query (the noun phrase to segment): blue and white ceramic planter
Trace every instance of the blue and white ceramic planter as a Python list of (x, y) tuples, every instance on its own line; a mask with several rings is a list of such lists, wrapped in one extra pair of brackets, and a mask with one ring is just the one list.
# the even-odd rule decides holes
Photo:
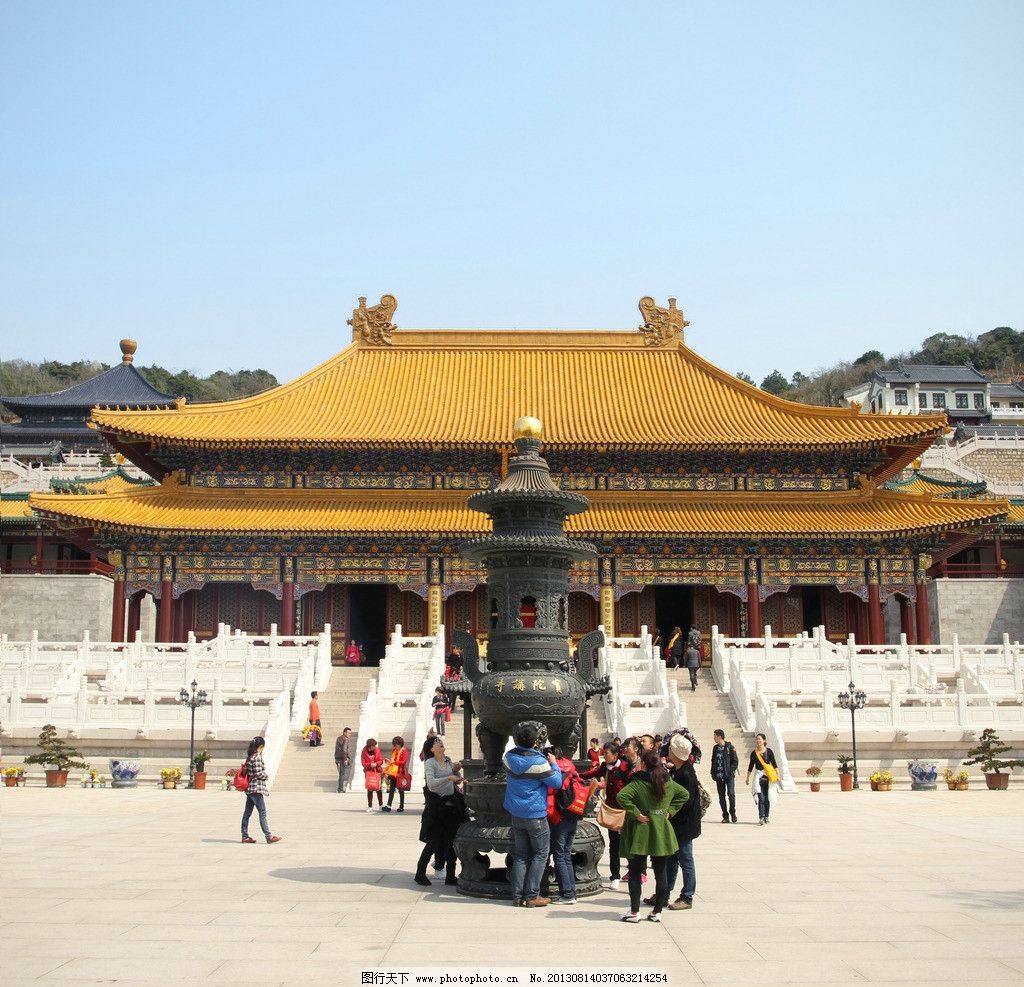
[(138, 775), (141, 769), (141, 763), (139, 759), (111, 758), (109, 764), (112, 788), (135, 788), (138, 784)]
[(937, 771), (937, 765), (933, 762), (915, 760), (908, 763), (908, 772), (911, 778), (911, 788), (915, 791), (928, 791), (936, 789)]

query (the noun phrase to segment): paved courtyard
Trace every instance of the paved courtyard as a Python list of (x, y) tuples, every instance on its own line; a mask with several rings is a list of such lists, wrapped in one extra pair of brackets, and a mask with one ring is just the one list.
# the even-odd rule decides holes
[(711, 812), (697, 848), (698, 892), (692, 912), (666, 913), (664, 924), (621, 925), (626, 894), (607, 892), (569, 907), (529, 911), (465, 898), (442, 885), (420, 891), (410, 880), (417, 852), (418, 798), (404, 815), (367, 815), (362, 795), (271, 795), (270, 824), (286, 839), (276, 846), (237, 843), (242, 797), (237, 793), (31, 789), (1, 790), (2, 846), (1, 983), (57, 983), (360, 984), (363, 971), (455, 973), (599, 967), (668, 973), (670, 984), (731, 984), (907, 982), (942, 984), (1024, 982), (1024, 792), (802, 794), (785, 798), (769, 828), (753, 826), (749, 801), (742, 802), (741, 826), (722, 826)]

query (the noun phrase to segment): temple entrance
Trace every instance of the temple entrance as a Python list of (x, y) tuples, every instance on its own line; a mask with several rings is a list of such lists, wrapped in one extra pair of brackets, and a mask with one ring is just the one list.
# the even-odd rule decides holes
[[(669, 640), (674, 626), (679, 626), (685, 636), (693, 624), (693, 596), (690, 586), (658, 586), (654, 587), (655, 623), (660, 632), (663, 649)], [(654, 628), (650, 628), (650, 633), (654, 635)]]
[(362, 648), (365, 660), (368, 665), (378, 665), (383, 657), (390, 630), (386, 625), (387, 609), (387, 587), (383, 585), (349, 585), (350, 635)]

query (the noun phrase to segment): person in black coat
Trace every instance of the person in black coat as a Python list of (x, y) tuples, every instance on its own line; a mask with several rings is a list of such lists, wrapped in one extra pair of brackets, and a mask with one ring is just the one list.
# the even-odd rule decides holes
[(696, 874), (693, 853), (693, 841), (701, 835), (700, 787), (690, 757), (692, 746), (687, 738), (679, 733), (671, 738), (669, 749), (670, 777), (687, 790), (689, 797), (685, 805), (671, 820), (679, 845), (678, 853), (668, 860), (666, 874), (668, 889), (671, 894), (680, 868), (683, 875), (682, 887), (678, 898), (668, 906), (670, 910), (691, 909), (696, 888)]

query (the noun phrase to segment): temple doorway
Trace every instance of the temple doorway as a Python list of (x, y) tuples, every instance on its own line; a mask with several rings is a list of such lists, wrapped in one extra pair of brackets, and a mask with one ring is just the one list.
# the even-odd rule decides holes
[(387, 586), (374, 584), (366, 585), (349, 585), (350, 627), (350, 635), (362, 648), (365, 660), (368, 665), (378, 665), (383, 657), (389, 633), (386, 623), (387, 611)]
[[(655, 623), (661, 635), (663, 648), (667, 643), (675, 626), (679, 626), (685, 636), (693, 624), (693, 598), (691, 588), (687, 586), (658, 586), (654, 587), (655, 605)], [(653, 636), (655, 628), (650, 628)]]

